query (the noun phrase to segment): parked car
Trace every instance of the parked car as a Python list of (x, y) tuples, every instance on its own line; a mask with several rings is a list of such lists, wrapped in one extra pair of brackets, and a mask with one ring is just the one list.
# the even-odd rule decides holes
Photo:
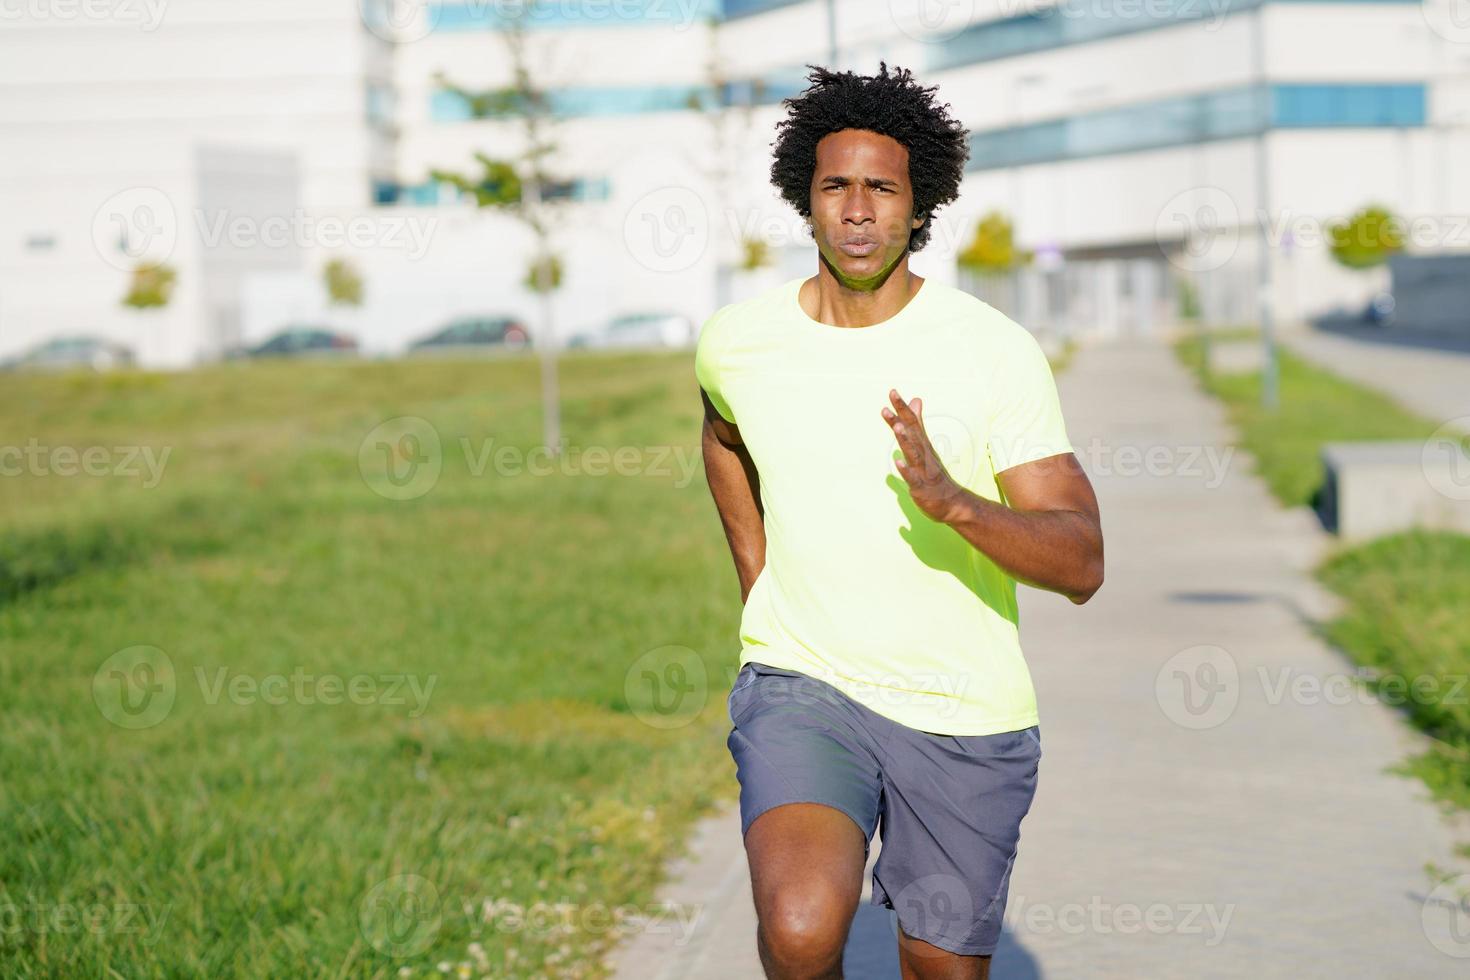
[(358, 353), (358, 341), (350, 335), (324, 327), (293, 325), (285, 328), (264, 342), (243, 351), (246, 357), (350, 356)]
[(483, 352), (493, 348), (520, 349), (529, 343), (530, 335), (524, 324), (512, 316), (465, 316), (451, 321), (433, 333), (411, 344), (408, 351), (423, 353), (462, 353)]
[(635, 348), (692, 346), (696, 342), (698, 329), (690, 318), (676, 313), (648, 311), (624, 314), (609, 321), (600, 330), (578, 333), (569, 339), (568, 346), (575, 348)]
[(52, 339), (0, 364), (4, 370), (55, 370), (86, 369), (98, 371), (135, 365), (136, 359), (133, 350), (123, 345), (97, 337), (71, 336)]
[(1379, 327), (1387, 327), (1393, 324), (1396, 304), (1395, 299), (1391, 293), (1381, 292), (1372, 297), (1364, 309), (1364, 318), (1369, 324)]

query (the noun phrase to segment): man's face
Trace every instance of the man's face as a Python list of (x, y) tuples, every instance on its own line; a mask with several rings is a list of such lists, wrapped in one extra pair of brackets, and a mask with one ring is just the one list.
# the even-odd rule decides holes
[(847, 129), (828, 134), (818, 142), (810, 195), (812, 231), (821, 254), (838, 279), (851, 288), (872, 288), (882, 283), (895, 265), (905, 257), (911, 231), (924, 223), (922, 218), (913, 216), (913, 197), (909, 178), (907, 149), (894, 138), (867, 130)]

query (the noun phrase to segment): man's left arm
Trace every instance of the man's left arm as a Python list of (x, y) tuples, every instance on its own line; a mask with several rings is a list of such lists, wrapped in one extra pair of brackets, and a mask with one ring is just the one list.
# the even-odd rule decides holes
[(1013, 467), (995, 475), (1009, 506), (983, 498), (960, 487), (946, 522), (1011, 576), (1028, 585), (1064, 594), (1075, 604), (1085, 603), (1103, 583), (1103, 540), (1095, 492), (1074, 453), (1066, 453)]
[(894, 389), (889, 395), (892, 407), (883, 410), (905, 458), (895, 463), (909, 486), (911, 499), (932, 519), (949, 525), (1015, 579), (1034, 587), (1061, 593), (1077, 604), (1085, 603), (1101, 587), (1103, 579), (1103, 540), (1096, 494), (1074, 453), (1066, 452), (1010, 466), (995, 475), (1006, 504), (988, 500), (959, 485), (945, 469), (924, 428), (920, 397), (906, 403)]

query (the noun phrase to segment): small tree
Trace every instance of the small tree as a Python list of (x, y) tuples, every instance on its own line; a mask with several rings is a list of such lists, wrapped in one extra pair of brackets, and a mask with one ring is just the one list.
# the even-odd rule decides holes
[(1024, 316), (1019, 307), (1023, 296), (1019, 281), (1018, 271), (1032, 260), (1032, 253), (1016, 248), (1012, 220), (999, 211), (990, 211), (980, 218), (969, 244), (955, 257), (960, 269), (971, 277), (969, 287), (987, 302), (1020, 318)]
[(1385, 207), (1378, 205), (1367, 205), (1345, 220), (1334, 222), (1328, 229), (1331, 254), (1338, 263), (1349, 269), (1366, 269), (1383, 264), (1391, 254), (1402, 251), (1405, 243), (1401, 221)]
[(505, 44), (512, 75), (510, 86), (475, 92), (450, 83), (441, 72), (434, 76), (439, 87), (462, 98), (474, 118), (505, 117), (519, 123), (524, 149), (513, 161), (493, 158), (480, 151), (475, 154), (479, 172), (462, 173), (436, 168), (430, 170), (433, 179), (450, 184), (473, 198), (477, 207), (501, 209), (521, 222), (531, 231), (536, 245), (529, 266), (528, 286), (540, 299), (541, 322), (536, 341), (542, 355), (543, 442), (552, 456), (560, 455), (560, 414), (550, 293), (561, 285), (560, 264), (552, 249), (554, 201), (547, 201), (546, 188), (559, 184), (547, 172), (547, 158), (558, 148), (548, 133), (554, 121), (548, 94), (533, 76), (527, 48), (526, 5), (521, 2), (500, 13), (507, 25), (498, 31)]
[(1200, 319), (1202, 312), (1197, 289), (1191, 279), (1185, 276), (1178, 276), (1175, 281), (1177, 289), (1177, 316), (1183, 321), (1194, 321)]
[[(706, 56), (703, 85), (689, 94), (685, 108), (696, 113), (708, 128), (709, 161), (699, 168), (712, 186), (720, 207), (733, 207), (737, 172), (735, 160), (739, 145), (752, 131), (756, 106), (766, 97), (767, 85), (758, 77), (742, 83), (735, 79), (721, 51), (721, 17), (706, 17)], [(731, 269), (752, 273), (772, 263), (771, 249), (766, 241), (748, 233), (741, 233), (733, 243), (723, 237), (716, 239), (716, 308), (730, 303)], [(743, 102), (734, 96), (737, 91), (745, 94)]]
[(1018, 250), (1014, 243), (1014, 235), (1012, 221), (999, 211), (991, 211), (984, 215), (977, 225), (971, 242), (957, 257), (958, 264), (972, 273), (984, 276), (996, 276), (1013, 272), (1031, 261), (1033, 255), (1028, 251)]
[(740, 266), (741, 270), (749, 272), (757, 270), (770, 264), (770, 244), (759, 237), (746, 235), (741, 239), (742, 255)]
[(345, 259), (335, 258), (326, 263), (323, 274), (330, 304), (357, 307), (362, 305), (364, 293), (363, 279), (353, 264)]
[(530, 292), (545, 293), (560, 288), (563, 275), (563, 265), (560, 257), (555, 254), (550, 254), (539, 260), (532, 260), (527, 266), (527, 271), (522, 283)]
[(134, 268), (129, 289), (122, 301), (124, 305), (137, 309), (158, 308), (166, 306), (170, 300), (177, 277), (176, 271), (165, 263), (143, 262)]

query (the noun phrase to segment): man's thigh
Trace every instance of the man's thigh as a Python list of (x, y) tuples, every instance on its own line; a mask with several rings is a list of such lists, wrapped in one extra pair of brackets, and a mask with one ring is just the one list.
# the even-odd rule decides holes
[(833, 807), (814, 803), (789, 803), (769, 809), (754, 820), (744, 839), (750, 869), (754, 901), (760, 922), (771, 927), (824, 932), (834, 931), (845, 937), (861, 897), (866, 845), (864, 834), (848, 815)]
[(864, 860), (878, 821), (882, 789), (882, 775), (875, 745), (860, 709), (828, 685), (799, 673), (751, 663), (741, 671), (728, 701), (732, 727), (727, 740), (741, 788), (740, 801), (743, 834), (748, 834), (757, 819), (770, 810), (788, 804), (823, 804), (846, 816), (859, 831)]
[[(906, 935), (967, 958), (991, 955), (1000, 939), (1011, 873), (1019, 849), (1020, 827), (1035, 795), (1041, 753), (1039, 728), (990, 735), (946, 736), (917, 732), (900, 733), (888, 740), (881, 833), (883, 846), (874, 871), (873, 902), (892, 907)], [(916, 960), (925, 946), (913, 945)]]
[(729, 698), (732, 727), (728, 740), (741, 786), (742, 825), (758, 919), (761, 957), (769, 976), (828, 976), (840, 968), (842, 950), (861, 896), (863, 871), (880, 809), (881, 775), (871, 742), (853, 708), (822, 683), (794, 672), (747, 664)]

